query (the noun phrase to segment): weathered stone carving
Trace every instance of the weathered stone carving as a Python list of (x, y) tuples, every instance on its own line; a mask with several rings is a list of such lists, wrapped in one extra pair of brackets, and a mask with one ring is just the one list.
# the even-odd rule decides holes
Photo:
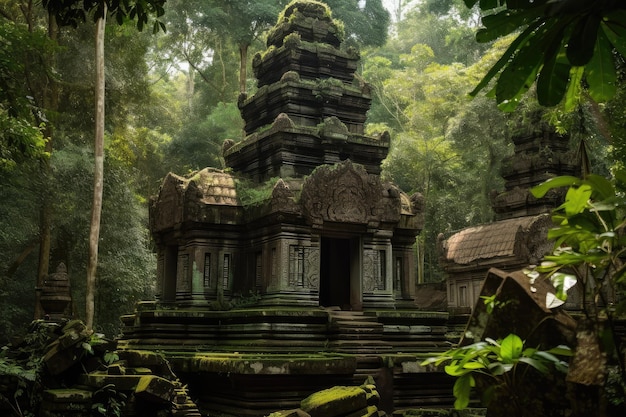
[(353, 164), (348, 160), (334, 166), (322, 165), (309, 177), (305, 180), (301, 195), (301, 202), (304, 214), (312, 225), (319, 225), (325, 222), (336, 222), (361, 224), (376, 223), (384, 217), (391, 217), (398, 221), (400, 210), (400, 196), (384, 198), (385, 191), (378, 176), (370, 175), (361, 167)]
[(380, 281), (385, 277), (381, 275), (381, 266), (380, 251), (374, 250), (363, 250), (363, 292), (372, 292), (384, 289), (384, 281)]

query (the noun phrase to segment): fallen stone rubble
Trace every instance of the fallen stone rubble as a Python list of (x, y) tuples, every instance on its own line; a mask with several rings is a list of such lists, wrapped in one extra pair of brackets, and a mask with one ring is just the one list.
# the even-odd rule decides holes
[(391, 416), (379, 408), (380, 396), (372, 377), (368, 377), (366, 381), (360, 386), (337, 386), (314, 393), (301, 401), (300, 408), (273, 412), (267, 417), (391, 417), (476, 417), (485, 416), (485, 409), (467, 409), (463, 411), (443, 409), (407, 409), (394, 411)]
[(58, 322), (35, 321), (26, 336), (3, 348), (0, 354), (0, 415), (36, 415), (41, 417), (118, 416), (200, 417), (199, 411), (182, 384), (171, 370), (167, 361), (159, 354), (149, 351), (117, 351), (117, 343), (93, 334), (80, 320)]
[(378, 409), (378, 405), (380, 400), (380, 396), (371, 378), (369, 378), (362, 386), (337, 386), (314, 393), (302, 400), (298, 409), (286, 410), (278, 411), (273, 413), (268, 417), (383, 417), (387, 415), (384, 411)]

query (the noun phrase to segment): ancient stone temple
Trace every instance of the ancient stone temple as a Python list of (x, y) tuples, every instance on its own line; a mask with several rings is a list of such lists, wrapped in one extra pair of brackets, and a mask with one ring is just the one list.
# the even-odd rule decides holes
[(452, 308), (468, 309), (476, 303), (480, 293), (482, 284), (489, 268), (498, 268), (504, 271), (515, 271), (537, 263), (552, 249), (553, 243), (547, 240), (547, 230), (552, 227), (550, 211), (563, 201), (563, 193), (553, 190), (541, 199), (535, 199), (529, 191), (532, 187), (559, 175), (580, 175), (580, 167), (574, 152), (569, 149), (569, 137), (556, 134), (539, 120), (533, 133), (514, 137), (514, 154), (503, 161), (502, 174), (505, 180), (505, 191), (493, 194), (492, 205), (497, 218), (494, 222), (464, 229), (440, 241), (441, 249), (441, 262), (448, 275), (448, 305)]
[[(328, 15), (320, 17), (317, 3), (302, 7), (300, 3), (287, 8), (268, 38), (268, 51), (253, 58), (259, 89), (252, 97), (240, 99), (240, 108), (245, 121), (246, 139), (237, 144), (229, 142), (224, 145), (224, 157), (229, 170), (223, 171), (208, 168), (186, 178), (169, 174), (151, 208), (151, 229), (158, 246), (158, 268), (159, 300), (189, 305), (232, 300), (252, 293), (258, 295), (260, 305), (336, 306), (342, 309), (357, 311), (367, 308), (391, 308), (411, 303), (415, 282), (412, 246), (422, 226), (421, 196), (407, 196), (394, 185), (380, 181), (380, 163), (388, 152), (389, 136), (369, 137), (363, 134), (363, 125), (370, 102), (369, 87), (353, 77), (359, 55), (354, 51), (340, 51), (339, 26)], [(253, 201), (245, 193), (263, 194)]]
[(359, 54), (354, 50), (341, 50), (342, 28), (322, 2), (295, 1), (284, 10), (268, 37), (266, 51), (254, 57), (253, 66), (259, 88), (253, 96), (240, 98), (239, 104), (245, 123), (245, 139), (237, 144), (227, 139), (222, 149), (227, 170), (208, 168), (184, 177), (169, 173), (150, 206), (150, 227), (158, 249), (157, 301), (140, 304), (136, 313), (124, 318), (126, 326), (121, 346), (163, 351), (204, 410), (234, 415), (266, 415), (275, 410), (293, 407), (307, 394), (338, 384), (361, 384), (366, 376), (374, 376), (381, 393), (383, 409), (452, 402), (450, 381), (439, 373), (416, 379), (415, 374), (425, 375), (414, 354), (446, 347), (446, 313), (421, 311), (414, 301), (417, 274), (412, 248), (423, 224), (421, 195), (410, 196), (380, 178), (380, 165), (389, 150), (389, 134), (372, 137), (364, 134), (364, 124), (370, 104), (370, 87), (355, 76)]

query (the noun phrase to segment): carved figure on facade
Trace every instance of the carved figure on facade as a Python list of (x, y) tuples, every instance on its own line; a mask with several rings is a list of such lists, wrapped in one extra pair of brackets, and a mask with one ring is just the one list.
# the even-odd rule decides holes
[[(318, 225), (324, 222), (339, 222), (365, 224), (380, 221), (381, 216), (393, 216), (399, 219), (400, 209), (400, 196), (389, 196), (383, 187), (378, 176), (368, 174), (361, 166), (353, 164), (348, 160), (333, 166), (324, 165), (315, 170), (313, 174), (305, 180), (301, 195), (301, 202), (304, 215), (309, 220), (311, 224)], [(384, 199), (385, 193), (390, 198)]]

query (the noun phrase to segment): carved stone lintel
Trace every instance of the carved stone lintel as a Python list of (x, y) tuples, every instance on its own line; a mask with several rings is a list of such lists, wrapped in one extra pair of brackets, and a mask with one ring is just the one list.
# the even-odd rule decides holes
[(363, 167), (347, 160), (331, 166), (327, 165), (318, 167), (304, 183), (300, 200), (303, 212), (310, 224), (317, 225), (327, 222), (337, 222), (367, 225), (371, 223), (378, 224), (382, 219), (393, 222), (399, 220), (401, 203), (399, 196), (391, 196), (383, 187), (378, 176), (368, 174)]

